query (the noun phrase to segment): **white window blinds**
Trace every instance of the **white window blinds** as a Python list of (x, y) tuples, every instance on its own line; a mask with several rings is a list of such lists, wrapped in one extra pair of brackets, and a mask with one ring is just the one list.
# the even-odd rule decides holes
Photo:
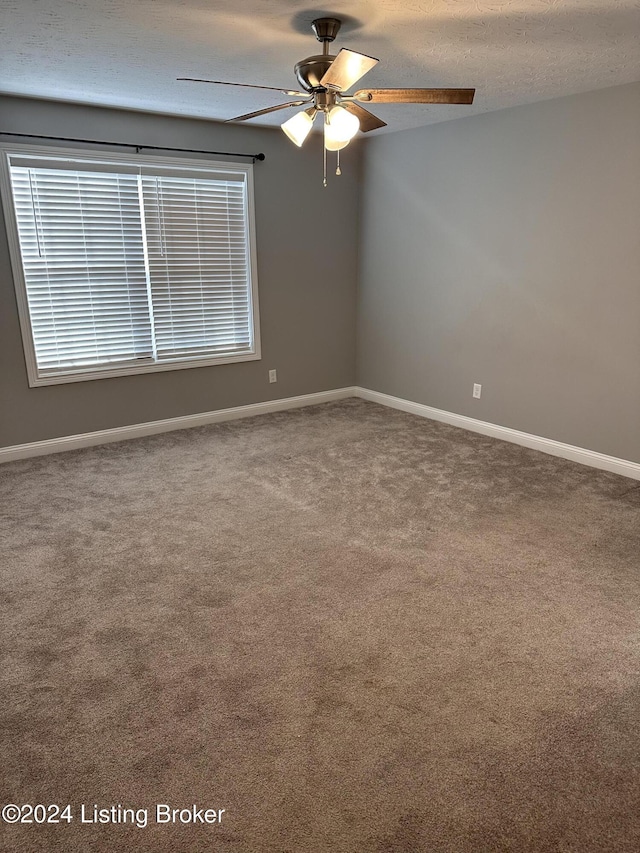
[(243, 182), (144, 175), (141, 180), (157, 354), (159, 358), (199, 354), (212, 351), (245, 350), (251, 349), (250, 318), (250, 295), (248, 291), (248, 253)]
[(200, 360), (208, 362), (256, 357), (254, 316), (255, 312), (246, 169), (224, 171), (112, 162), (102, 163), (15, 156), (9, 158), (13, 203), (37, 377), (70, 375), (123, 368), (151, 369), (156, 365), (192, 366)]
[(151, 334), (139, 200), (138, 179), (135, 175), (14, 166), (11, 171), (14, 201), (33, 339), (38, 368), (43, 371), (151, 357)]

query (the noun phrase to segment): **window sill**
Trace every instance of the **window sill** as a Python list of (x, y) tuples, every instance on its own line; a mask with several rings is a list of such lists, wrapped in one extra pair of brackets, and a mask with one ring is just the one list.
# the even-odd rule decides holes
[(100, 368), (92, 367), (80, 370), (75, 370), (64, 373), (56, 373), (37, 375), (29, 375), (29, 387), (37, 387), (112, 378), (123, 376), (161, 372), (251, 361), (262, 359), (259, 351), (249, 353), (231, 354), (224, 356), (206, 357), (187, 359), (177, 359), (173, 361), (134, 363), (127, 363), (126, 365)]

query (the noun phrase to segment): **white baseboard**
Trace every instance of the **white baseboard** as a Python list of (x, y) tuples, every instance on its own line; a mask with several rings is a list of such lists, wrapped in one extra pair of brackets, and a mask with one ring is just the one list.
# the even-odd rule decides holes
[(640, 481), (640, 464), (520, 431), (467, 417), (357, 386), (355, 393), (360, 398), (417, 415), (496, 438), (559, 457), (634, 479)]
[(132, 425), (0, 448), (0, 463), (120, 441), (172, 431), (275, 412), (333, 401), (356, 396), (356, 387), (348, 387), (339, 389), (286, 398), (208, 412)]
[(640, 481), (640, 464), (520, 431), (467, 417), (357, 386), (344, 388), (202, 413), (86, 433), (0, 448), (0, 463), (66, 451), (199, 426), (340, 400), (354, 396), (417, 415), (483, 434)]

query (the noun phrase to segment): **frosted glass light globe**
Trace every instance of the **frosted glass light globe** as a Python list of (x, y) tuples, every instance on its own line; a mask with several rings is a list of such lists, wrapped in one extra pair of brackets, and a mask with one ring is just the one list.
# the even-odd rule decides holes
[(359, 130), (359, 121), (357, 117), (340, 106), (334, 106), (325, 117), (324, 136), (324, 140), (325, 148), (330, 151), (336, 151), (340, 150), (346, 146)]
[(312, 128), (313, 119), (305, 109), (282, 124), (281, 128), (288, 137), (292, 141), (299, 147), (301, 147)]
[(337, 137), (332, 133), (332, 129), (330, 125), (325, 124), (324, 131), (324, 147), (329, 151), (337, 151), (343, 149), (349, 144), (350, 140), (349, 138), (343, 138)]
[(340, 138), (349, 140), (353, 138), (358, 131), (360, 126), (359, 119), (353, 114), (347, 111), (344, 107), (339, 106), (335, 106), (328, 112), (327, 119), (327, 123), (331, 128), (332, 137), (336, 139)]

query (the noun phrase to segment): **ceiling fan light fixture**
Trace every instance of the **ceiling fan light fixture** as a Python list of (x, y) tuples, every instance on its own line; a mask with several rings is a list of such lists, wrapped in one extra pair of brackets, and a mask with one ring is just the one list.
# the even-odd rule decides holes
[(291, 141), (299, 147), (301, 147), (311, 130), (315, 116), (317, 111), (314, 107), (297, 113), (281, 125), (281, 128)]
[(324, 146), (327, 151), (339, 151), (346, 147), (350, 141), (349, 139), (337, 139), (331, 136), (330, 130), (330, 126), (325, 125), (324, 142)]
[(258, 84), (235, 83), (197, 78), (177, 78), (182, 80), (281, 92), (294, 100), (230, 118), (226, 122), (240, 122), (262, 117), (276, 111), (298, 107), (305, 107), (281, 125), (282, 130), (297, 147), (301, 147), (310, 133), (317, 113), (322, 111), (324, 119), (324, 143), (323, 147), (324, 183), (327, 187), (327, 151), (337, 152), (336, 174), (340, 174), (340, 160), (339, 151), (346, 147), (358, 131), (365, 133), (387, 126), (385, 122), (356, 102), (390, 104), (473, 104), (475, 89), (433, 88), (368, 88), (349, 93), (349, 89), (379, 62), (376, 58), (344, 48), (335, 56), (329, 53), (329, 45), (336, 38), (342, 21), (334, 17), (318, 17), (311, 22), (316, 39), (322, 43), (322, 54), (315, 54), (296, 63), (294, 70), (302, 89), (280, 88)]
[(358, 117), (339, 106), (335, 106), (325, 114), (324, 141), (325, 148), (330, 151), (338, 151), (346, 147), (358, 131), (360, 125)]
[(331, 128), (331, 133), (332, 137), (350, 140), (355, 136), (361, 126), (357, 116), (349, 112), (343, 106), (335, 106), (328, 111), (326, 124)]

